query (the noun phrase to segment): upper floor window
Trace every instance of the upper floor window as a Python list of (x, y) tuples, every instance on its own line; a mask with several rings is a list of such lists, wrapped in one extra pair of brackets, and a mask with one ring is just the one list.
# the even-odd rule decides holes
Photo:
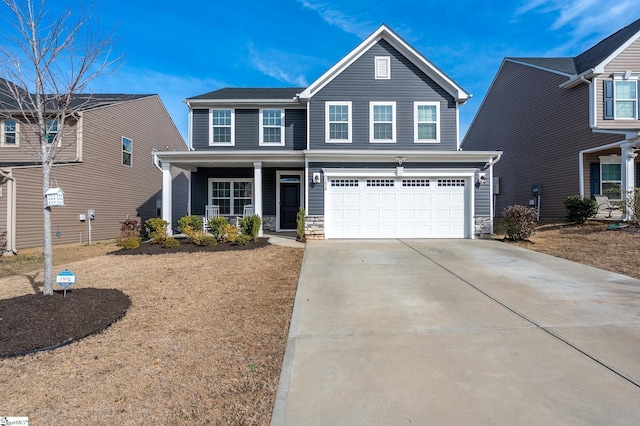
[(132, 164), (132, 140), (128, 138), (124, 137), (122, 137), (122, 164), (124, 165), (131, 166)]
[(210, 109), (210, 119), (211, 129), (209, 141), (209, 145), (234, 145), (234, 110), (230, 109)]
[(634, 79), (616, 79), (612, 80), (604, 80), (604, 119), (610, 120), (615, 119), (638, 119), (638, 80)]
[(374, 143), (396, 142), (396, 107), (395, 102), (370, 102), (370, 141)]
[(348, 102), (327, 102), (325, 114), (326, 120), (326, 127), (325, 131), (326, 135), (326, 142), (331, 143), (350, 143), (352, 140), (352, 105), (350, 101)]
[(281, 109), (262, 109), (260, 112), (260, 145), (284, 145), (284, 132), (285, 112)]
[(7, 119), (2, 121), (0, 128), (1, 133), (0, 136), (0, 144), (4, 146), (18, 146), (18, 128), (19, 126), (16, 120)]
[[(58, 135), (59, 131), (59, 124), (57, 119), (53, 119), (55, 120), (46, 120), (45, 126), (46, 136), (47, 143), (51, 143), (55, 140)], [(57, 143), (60, 143), (59, 139)]]
[(384, 57), (380, 57), (376, 56), (374, 59), (375, 67), (375, 79), (391, 79), (390, 72), (391, 74), (390, 63), (390, 57), (386, 56)]
[(439, 117), (439, 102), (414, 102), (414, 141), (417, 143), (435, 143), (440, 142)]

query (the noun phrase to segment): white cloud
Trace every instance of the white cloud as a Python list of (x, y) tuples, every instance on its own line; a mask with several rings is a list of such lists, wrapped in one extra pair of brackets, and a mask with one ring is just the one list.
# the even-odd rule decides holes
[(337, 27), (343, 31), (357, 36), (360, 38), (365, 38), (375, 30), (376, 26), (368, 22), (361, 22), (337, 9), (335, 5), (331, 3), (311, 1), (312, 0), (297, 0), (302, 6), (318, 14), (323, 20), (329, 24)]
[(307, 80), (303, 73), (305, 64), (310, 59), (300, 57), (284, 52), (272, 49), (261, 51), (257, 50), (251, 42), (248, 46), (250, 65), (262, 73), (279, 81), (289, 84), (305, 88), (308, 84)]

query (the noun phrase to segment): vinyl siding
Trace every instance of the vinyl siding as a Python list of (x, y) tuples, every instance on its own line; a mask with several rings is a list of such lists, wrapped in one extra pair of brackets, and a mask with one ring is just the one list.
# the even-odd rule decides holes
[(589, 126), (589, 98), (587, 85), (581, 85), (571, 89), (562, 89), (558, 86), (567, 79), (562, 76), (505, 60), (463, 141), (462, 150), (504, 150), (502, 158), (494, 167), (494, 175), (500, 179), (500, 193), (496, 198), (496, 212), (499, 217), (506, 206), (517, 204), (529, 205), (532, 184), (541, 183), (541, 217), (565, 217), (566, 211), (563, 202), (567, 196), (579, 193), (579, 173), (578, 156), (580, 150), (595, 147), (620, 140), (620, 136), (593, 133)]
[(260, 146), (259, 135), (259, 109), (235, 108), (235, 146), (209, 146), (209, 109), (194, 109), (192, 115), (193, 124), (192, 129), (192, 138), (194, 150), (219, 150), (224, 151), (235, 150), (301, 150), (306, 148), (306, 109), (285, 109), (285, 146)]
[[(385, 41), (381, 40), (311, 98), (309, 105), (311, 135), (310, 136), (310, 149), (380, 149), (457, 150), (456, 105), (454, 98)], [(326, 101), (352, 101), (352, 110), (353, 129), (352, 143), (338, 144), (325, 142), (325, 105)], [(369, 101), (396, 101), (396, 143), (370, 143)], [(414, 144), (414, 101), (425, 101), (440, 102), (440, 143), (428, 144)], [(389, 56), (391, 60), (391, 80), (374, 80), (374, 56)]]
[(7, 219), (8, 198), (7, 189), (7, 180), (0, 176), (0, 254), (6, 249), (6, 235), (8, 230)]
[[(79, 222), (79, 214), (86, 214), (88, 209), (96, 209), (96, 218), (92, 223), (92, 237), (94, 241), (114, 238), (119, 234), (122, 221), (128, 217), (135, 218), (138, 213), (143, 221), (156, 215), (156, 200), (161, 200), (162, 173), (152, 164), (151, 155), (153, 149), (160, 150), (171, 149), (184, 151), (185, 145), (158, 97), (152, 96), (86, 112), (84, 116), (83, 141), (83, 163), (53, 167), (52, 180), (65, 192), (65, 206), (52, 208), (52, 231), (54, 244), (79, 242), (81, 233), (83, 242), (88, 241), (87, 224)], [(41, 170), (37, 168), (13, 168), (17, 183), (17, 249), (42, 246), (42, 199)], [(121, 136), (126, 136), (133, 141), (132, 166), (122, 166)], [(172, 175), (184, 188), (187, 177), (176, 168)], [(186, 215), (186, 202), (178, 202), (174, 210), (176, 215)], [(185, 190), (177, 188), (173, 191), (176, 199), (183, 199)]]

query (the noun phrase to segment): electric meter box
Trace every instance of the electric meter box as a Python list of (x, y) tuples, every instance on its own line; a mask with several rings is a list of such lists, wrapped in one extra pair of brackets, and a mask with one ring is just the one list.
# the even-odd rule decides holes
[(46, 207), (60, 206), (64, 206), (64, 192), (59, 188), (51, 188), (45, 193), (46, 203)]

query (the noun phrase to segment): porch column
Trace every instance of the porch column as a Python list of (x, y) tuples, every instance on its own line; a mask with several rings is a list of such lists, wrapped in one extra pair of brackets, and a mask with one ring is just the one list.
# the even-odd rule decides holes
[[(262, 162), (254, 162), (254, 204), (255, 214), (260, 216), (261, 219), (263, 219), (263, 208), (262, 185)], [(263, 236), (263, 230), (262, 223), (258, 234), (259, 238)]]
[(631, 144), (626, 144), (621, 147), (622, 160), (621, 169), (621, 194), (622, 202), (628, 213), (623, 214), (623, 220), (627, 220), (631, 219), (630, 215), (633, 211), (634, 194), (635, 186), (635, 178), (634, 161), (638, 154), (636, 153)]
[(162, 219), (169, 223), (167, 230), (169, 235), (173, 235), (172, 230), (172, 185), (171, 164), (167, 162), (162, 162), (162, 204), (161, 209)]

